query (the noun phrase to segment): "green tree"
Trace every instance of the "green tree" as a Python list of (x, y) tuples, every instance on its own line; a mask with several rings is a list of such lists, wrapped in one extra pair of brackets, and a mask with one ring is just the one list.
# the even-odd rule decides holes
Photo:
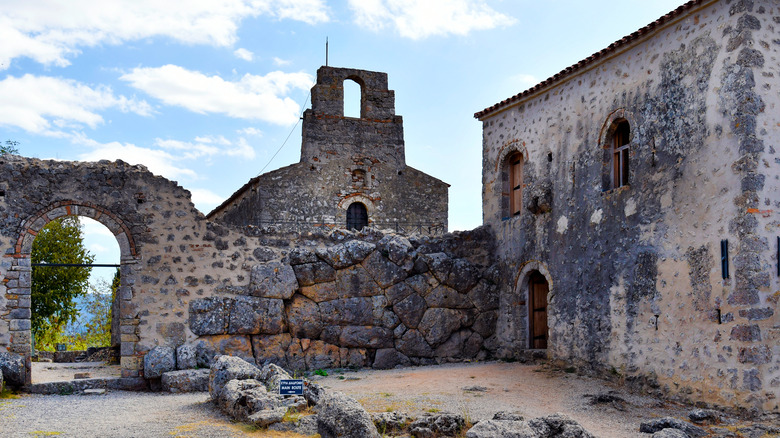
[[(31, 295), (32, 315), (31, 320), (32, 330), (38, 344), (43, 343), (63, 328), (66, 324), (75, 320), (78, 314), (75, 298), (86, 293), (88, 289), (88, 280), (91, 268), (87, 267), (33, 267)], [(68, 264), (90, 264), (95, 260), (83, 244), (83, 234), (78, 217), (69, 216), (52, 221), (41, 230), (33, 242), (31, 258), (33, 263)]]
[(20, 142), (11, 140), (6, 140), (5, 143), (0, 145), (0, 155), (11, 154), (18, 154), (19, 152), (17, 148)]

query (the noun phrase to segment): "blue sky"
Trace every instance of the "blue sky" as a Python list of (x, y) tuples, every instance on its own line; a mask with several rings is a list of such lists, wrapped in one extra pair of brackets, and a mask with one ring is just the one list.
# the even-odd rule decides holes
[[(450, 183), (450, 230), (471, 229), (481, 224), (481, 124), (473, 118), (473, 113), (530, 87), (678, 7), (682, 0), (577, 0), (202, 0), (198, 1), (94, 0), (0, 0), (0, 141), (16, 140), (23, 155), (68, 160), (118, 159), (147, 166), (152, 172), (177, 181), (192, 193), (195, 204), (205, 215), (255, 175), (299, 161), (301, 125), (297, 125), (318, 67), (325, 63), (325, 39), (329, 40), (329, 65), (387, 72), (396, 97), (396, 112), (404, 117), (407, 164)], [(118, 258), (110, 243), (99, 239), (89, 243), (102, 263), (116, 263)], [(276, 157), (269, 161), (291, 133), (290, 138)], [(87, 234), (99, 235), (88, 225)]]

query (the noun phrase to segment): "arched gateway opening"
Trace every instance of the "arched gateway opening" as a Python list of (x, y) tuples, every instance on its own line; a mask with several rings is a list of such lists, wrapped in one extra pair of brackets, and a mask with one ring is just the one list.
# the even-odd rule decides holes
[[(13, 317), (10, 322), (11, 334), (11, 351), (24, 356), (26, 364), (26, 384), (32, 384), (32, 365), (31, 356), (33, 351), (31, 327), (31, 307), (32, 268), (31, 257), (33, 242), (42, 229), (50, 222), (68, 216), (76, 216), (90, 218), (105, 226), (116, 239), (120, 254), (120, 285), (117, 289), (114, 315), (118, 315), (118, 324), (114, 324), (117, 334), (127, 331), (124, 327), (133, 325), (132, 318), (123, 319), (121, 310), (124, 302), (128, 304), (133, 292), (127, 284), (130, 263), (134, 263), (137, 255), (134, 242), (129, 229), (120, 218), (103, 207), (89, 203), (72, 201), (60, 201), (40, 210), (22, 223), (20, 231), (5, 279), (7, 295), (19, 297), (11, 308)], [(124, 353), (134, 349), (134, 341), (121, 339), (120, 346), (122, 356), (130, 356)], [(122, 369), (126, 367), (122, 358)]]

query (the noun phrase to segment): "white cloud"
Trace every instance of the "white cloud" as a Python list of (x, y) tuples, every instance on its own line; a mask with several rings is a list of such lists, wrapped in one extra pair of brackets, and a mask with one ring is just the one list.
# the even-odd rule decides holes
[(221, 204), (226, 198), (223, 197), (207, 189), (190, 189), (193, 203), (202, 211), (206, 212)]
[(261, 130), (253, 127), (248, 127), (237, 131), (237, 133), (248, 136), (262, 136), (262, 133), (263, 134)]
[(354, 20), (358, 25), (377, 31), (392, 25), (403, 38), (420, 39), (436, 35), (444, 36), (452, 34), (459, 35), (466, 35), (474, 30), (482, 30), (514, 24), (516, 20), (494, 10), (487, 5), (485, 0), (349, 0), (350, 7), (356, 16)]
[(21, 77), (8, 76), (0, 82), (0, 125), (19, 127), (29, 132), (57, 136), (62, 136), (60, 129), (65, 128), (96, 127), (105, 121), (98, 111), (113, 108), (146, 116), (151, 114), (151, 107), (145, 101), (114, 95), (110, 87), (100, 86), (93, 88), (73, 80), (27, 74)]
[(119, 78), (169, 105), (179, 106), (200, 114), (221, 113), (236, 118), (261, 120), (282, 125), (296, 123), (300, 114), (300, 107), (293, 99), (283, 96), (293, 89), (305, 90), (312, 86), (313, 76), (302, 72), (298, 73), (271, 72), (264, 76), (251, 75), (247, 74), (237, 81), (227, 81), (218, 76), (210, 76), (175, 65), (167, 65), (157, 68), (137, 68)]
[(511, 82), (516, 84), (523, 89), (527, 89), (532, 87), (540, 82), (537, 78), (532, 75), (526, 74), (518, 74), (514, 75), (510, 78)]
[(286, 60), (276, 57), (273, 58), (273, 63), (277, 66), (284, 66), (288, 65), (292, 63), (292, 61)]
[(163, 176), (172, 180), (176, 180), (181, 177), (196, 178), (197, 174), (193, 170), (178, 166), (181, 159), (166, 151), (141, 147), (127, 143), (112, 142), (108, 143), (99, 143), (82, 135), (73, 137), (74, 142), (91, 147), (92, 150), (79, 156), (79, 160), (85, 161), (114, 160), (122, 160), (131, 164), (140, 164), (146, 166), (152, 173)]
[(156, 139), (155, 144), (164, 149), (182, 152), (182, 158), (187, 159), (194, 159), (216, 155), (227, 156), (234, 156), (249, 159), (255, 159), (255, 151), (243, 138), (239, 138), (236, 142), (231, 141), (222, 136), (208, 136), (204, 137), (196, 137), (193, 142), (188, 142), (176, 140), (168, 140)]
[(242, 59), (246, 61), (251, 61), (255, 58), (253, 52), (243, 48), (239, 48), (234, 51), (234, 55), (238, 58)]
[(224, 47), (233, 45), (237, 40), (237, 30), (243, 18), (266, 15), (279, 19), (291, 19), (313, 24), (330, 20), (323, 0), (217, 0), (181, 2), (153, 0), (71, 0), (65, 2), (54, 0), (36, 0), (32, 1), (0, 1), (0, 69), (6, 69), (12, 60), (19, 57), (28, 57), (44, 65), (66, 66), (70, 64), (68, 58), (77, 55), (83, 47), (90, 47), (102, 44), (115, 44), (152, 37), (166, 37), (188, 44), (202, 44)]

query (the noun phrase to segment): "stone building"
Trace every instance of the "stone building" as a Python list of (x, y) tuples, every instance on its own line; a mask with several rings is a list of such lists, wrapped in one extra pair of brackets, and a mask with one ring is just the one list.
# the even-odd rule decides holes
[[(311, 90), (312, 107), (304, 112), (300, 162), (253, 178), (208, 215), (208, 219), (236, 225), (268, 225), (299, 228), (302, 224), (357, 228), (369, 225), (386, 229), (432, 233), (442, 233), (447, 231), (448, 184), (406, 165), (402, 116), (395, 115), (395, 95), (388, 87), (387, 73), (324, 66), (317, 71), (317, 82)], [(360, 118), (344, 117), (344, 81), (353, 81), (360, 86)]]
[(780, 391), (780, 289), (778, 257), (780, 229), (780, 3), (767, 0), (694, 0), (539, 84), (475, 114), (483, 129), (483, 219), (495, 233), (503, 278), (497, 332), (502, 357), (526, 349), (547, 349), (549, 357), (669, 393), (717, 404), (778, 410)]

